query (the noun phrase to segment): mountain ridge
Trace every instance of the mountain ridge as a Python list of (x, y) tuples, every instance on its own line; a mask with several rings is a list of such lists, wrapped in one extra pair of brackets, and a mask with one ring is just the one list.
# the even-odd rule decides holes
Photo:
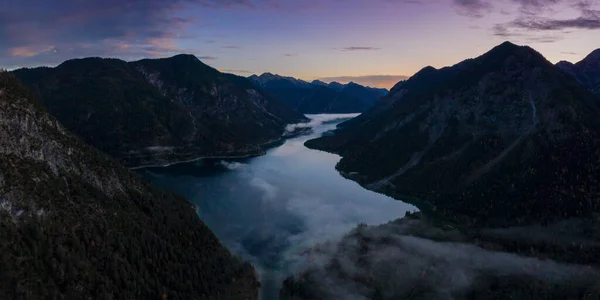
[[(600, 123), (595, 116), (600, 115), (600, 100), (530, 47), (504, 43), (482, 55), (442, 69), (425, 68), (399, 85), (375, 107), (356, 118), (341, 124), (335, 134), (306, 142), (307, 147), (338, 153), (343, 157), (337, 167), (342, 173), (367, 187), (417, 204), (426, 212), (457, 221), (495, 225), (549, 221), (558, 218), (581, 215), (598, 208), (588, 179), (578, 182), (576, 178), (587, 178), (599, 170), (600, 166), (592, 160), (600, 144)], [(565, 165), (563, 174), (557, 160), (558, 156)], [(405, 144), (395, 140), (402, 137), (410, 143)], [(541, 207), (553, 205), (557, 206), (549, 211)], [(582, 190), (577, 192), (571, 190), (575, 185)], [(578, 152), (568, 150), (578, 146)], [(558, 196), (556, 189), (563, 191)], [(508, 201), (503, 199), (524, 199)]]
[(556, 66), (575, 77), (580, 83), (593, 92), (600, 96), (600, 49), (596, 49), (589, 54), (583, 59), (577, 63), (573, 63), (566, 61), (561, 61), (556, 64)]
[(258, 281), (253, 267), (232, 255), (198, 217), (193, 206), (185, 200), (154, 188), (143, 182), (116, 161), (74, 136), (36, 102), (32, 93), (23, 88), (13, 75), (0, 71), (0, 236), (4, 242), (0, 246), (0, 259), (3, 269), (0, 273), (0, 292), (9, 299), (39, 299), (45, 297), (75, 299), (98, 298), (114, 298), (127, 299), (142, 298), (197, 299), (203, 298), (224, 299), (258, 299)]
[[(202, 62), (193, 55), (183, 54), (161, 59), (147, 59), (131, 62), (108, 58), (88, 58), (68, 60), (54, 68), (21, 69), (13, 71), (36, 95), (47, 109), (71, 130), (92, 145), (132, 166), (162, 164), (205, 156), (242, 156), (262, 154), (264, 146), (281, 140), (287, 125), (307, 121), (303, 115), (296, 112), (243, 77), (222, 73)], [(105, 120), (112, 120), (110, 127)]]
[(377, 99), (387, 93), (387, 90), (362, 86), (353, 82), (346, 84), (342, 84), (335, 82), (326, 83), (319, 80), (316, 80), (310, 83), (302, 80), (270, 73), (265, 73), (259, 76), (255, 74), (247, 78), (252, 80), (269, 92), (275, 95), (280, 99), (298, 111), (304, 113), (352, 113), (361, 112), (367, 109), (373, 105)]

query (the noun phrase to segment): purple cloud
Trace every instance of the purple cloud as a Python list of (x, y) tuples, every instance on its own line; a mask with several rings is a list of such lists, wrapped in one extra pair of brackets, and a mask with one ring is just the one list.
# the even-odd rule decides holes
[(347, 47), (339, 49), (342, 51), (372, 51), (379, 50), (382, 48), (372, 47), (354, 46), (350, 47)]
[(191, 37), (183, 35), (187, 27), (198, 22), (195, 18), (181, 16), (185, 9), (193, 5), (202, 7), (227, 9), (236, 7), (249, 8), (257, 8), (256, 2), (268, 7), (270, 1), (236, 0), (130, 0), (126, 1), (116, 0), (93, 1), (63, 0), (48, 1), (44, 0), (20, 0), (0, 6), (0, 54), (0, 66), (39, 64), (54, 64), (69, 58), (79, 56), (119, 56), (124, 58), (155, 57), (184, 52), (194, 52), (193, 49), (182, 49), (176, 45), (175, 40), (182, 40)]
[[(518, 9), (514, 20), (494, 25), (491, 29), (492, 35), (504, 38), (518, 38), (525, 42), (542, 43), (548, 43), (563, 39), (569, 29), (588, 30), (600, 30), (600, 12), (598, 2), (589, 0), (501, 0), (497, 1), (485, 0), (452, 0), (459, 13), (470, 17), (479, 18), (493, 12), (498, 12), (503, 15), (512, 15), (506, 9), (506, 5), (513, 5)], [(571, 9), (579, 12), (580, 16), (572, 18), (557, 18), (556, 13), (567, 9)]]
[(454, 3), (458, 12), (463, 15), (476, 18), (480, 18), (491, 11), (492, 7), (491, 3), (486, 0), (454, 0)]

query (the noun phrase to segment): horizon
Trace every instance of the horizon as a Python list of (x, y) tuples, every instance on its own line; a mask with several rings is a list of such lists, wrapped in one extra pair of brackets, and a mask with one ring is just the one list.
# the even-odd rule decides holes
[[(310, 79), (298, 78), (284, 74), (280, 74), (267, 71), (259, 74), (255, 73), (247, 75), (241, 74), (237, 74), (231, 70), (224, 70), (213, 67), (210, 63), (191, 53), (180, 53), (162, 57), (147, 57), (131, 60), (127, 60), (117, 57), (102, 57), (98, 56), (92, 57), (78, 57), (70, 58), (54, 65), (45, 65), (7, 69), (9, 72), (21, 68), (33, 68), (46, 67), (53, 68), (69, 60), (74, 60), (91, 58), (110, 59), (117, 59), (129, 62), (133, 62), (146, 59), (166, 59), (181, 55), (191, 55), (195, 57), (200, 61), (206, 65), (217, 70), (222, 73), (232, 74), (248, 78), (252, 76), (260, 76), (267, 74), (284, 77), (289, 77), (309, 83), (316, 81), (320, 81), (327, 84), (332, 83), (348, 84), (353, 83), (362, 85), (366, 87), (377, 88), (381, 88), (389, 90), (400, 81), (407, 80), (415, 74), (405, 75), (380, 75), (358, 76), (321, 77)], [(475, 58), (493, 49), (493, 47), (485, 52), (479, 54), (473, 57), (468, 57), (448, 65), (439, 66), (434, 68), (439, 69), (452, 66), (466, 60)], [(528, 45), (519, 45), (507, 40), (494, 46), (495, 47), (499, 46), (505, 43), (510, 43), (519, 47), (523, 46), (528, 47), (541, 54), (540, 52)], [(378, 82), (370, 79), (374, 77), (386, 77)], [(593, 50), (582, 58), (583, 59), (595, 51), (600, 51), (600, 48)], [(580, 61), (574, 61), (560, 60), (575, 64)], [(430, 65), (426, 65), (421, 68), (417, 72), (427, 67), (434, 67)], [(555, 64), (559, 62), (550, 62)]]
[(116, 58), (130, 61), (146, 58), (170, 57), (182, 53), (189, 53), (219, 71), (246, 77), (267, 72), (297, 78), (310, 82), (314, 80), (345, 83), (352, 81), (364, 85), (389, 89), (396, 83), (411, 76), (425, 66), (444, 67), (478, 56), (504, 41), (530, 46), (553, 63), (563, 60), (576, 63), (600, 46), (593, 38), (600, 29), (600, 4), (587, 0), (555, 0), (551, 1), (509, 0), (493, 1), (485, 0), (374, 0), (370, 1), (352, 0), (343, 3), (335, 0), (319, 0), (302, 2), (263, 0), (179, 0), (167, 3), (158, 0), (132, 1), (124, 5), (120, 1), (110, 0), (100, 3), (84, 3), (73, 0), (58, 0), (50, 5), (42, 0), (26, 0), (5, 5), (0, 11), (0, 48), (5, 54), (0, 60), (0, 67), (8, 70), (24, 67), (55, 66), (69, 59), (88, 57)]

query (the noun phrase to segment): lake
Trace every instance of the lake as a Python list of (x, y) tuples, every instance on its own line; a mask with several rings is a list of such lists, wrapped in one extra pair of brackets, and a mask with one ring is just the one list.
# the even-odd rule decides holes
[(197, 206), (199, 216), (231, 251), (251, 262), (259, 271), (261, 283), (261, 298), (265, 300), (277, 299), (281, 282), (299, 267), (301, 255), (307, 248), (317, 243), (341, 236), (361, 223), (376, 225), (404, 216), (405, 212), (418, 210), (413, 206), (365, 189), (358, 184), (342, 177), (334, 168), (340, 156), (304, 147), (304, 142), (334, 129), (340, 121), (356, 116), (346, 114), (322, 115), (306, 115), (311, 119), (311, 123), (288, 126), (311, 126), (312, 133), (286, 140), (282, 145), (267, 151), (266, 155), (253, 158), (224, 160), (220, 159), (204, 159), (193, 162), (136, 170), (139, 174), (156, 185), (184, 197)]

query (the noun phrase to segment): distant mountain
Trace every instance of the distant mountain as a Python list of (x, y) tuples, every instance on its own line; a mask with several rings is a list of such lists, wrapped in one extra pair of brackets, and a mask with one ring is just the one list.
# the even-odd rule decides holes
[(566, 71), (574, 76), (585, 86), (592, 91), (598, 95), (600, 95), (600, 49), (597, 49), (590, 54), (580, 62), (574, 64), (566, 61), (561, 61), (555, 65)]
[(44, 106), (63, 124), (90, 144), (132, 166), (147, 164), (159, 164), (172, 161), (193, 159), (200, 156), (255, 155), (262, 152), (262, 146), (280, 139), (287, 124), (306, 121), (304, 116), (265, 92), (246, 78), (222, 73), (204, 64), (193, 55), (178, 55), (170, 58), (145, 60), (130, 62), (114, 59), (90, 58), (69, 60), (54, 68), (17, 69), (14, 74), (36, 94)]
[(0, 71), (0, 236), (2, 240), (0, 247), (0, 294), (5, 299), (258, 299), (258, 284), (255, 272), (251, 266), (231, 254), (199, 219), (193, 206), (183, 199), (151, 187), (115, 161), (72, 135), (34, 101), (30, 92), (23, 88), (11, 74)]
[(583, 216), (600, 210), (596, 187), (600, 169), (600, 99), (585, 88), (571, 76), (560, 70), (531, 48), (517, 46), (507, 42), (478, 57), (438, 70), (432, 67), (424, 68), (408, 80), (399, 83), (375, 107), (356, 118), (343, 123), (334, 135), (308, 141), (307, 147), (338, 153), (343, 157), (336, 168), (367, 187), (416, 204), (426, 213), (458, 222), (495, 226), (545, 222), (572, 216)]
[(266, 73), (259, 76), (255, 75), (248, 77), (267, 91), (272, 93), (299, 112), (304, 113), (351, 113), (362, 112), (368, 109), (374, 105), (375, 101), (386, 94), (388, 90), (366, 87), (353, 83), (343, 85), (336, 82), (327, 83), (317, 80), (310, 83), (290, 77), (286, 77), (269, 73)]

